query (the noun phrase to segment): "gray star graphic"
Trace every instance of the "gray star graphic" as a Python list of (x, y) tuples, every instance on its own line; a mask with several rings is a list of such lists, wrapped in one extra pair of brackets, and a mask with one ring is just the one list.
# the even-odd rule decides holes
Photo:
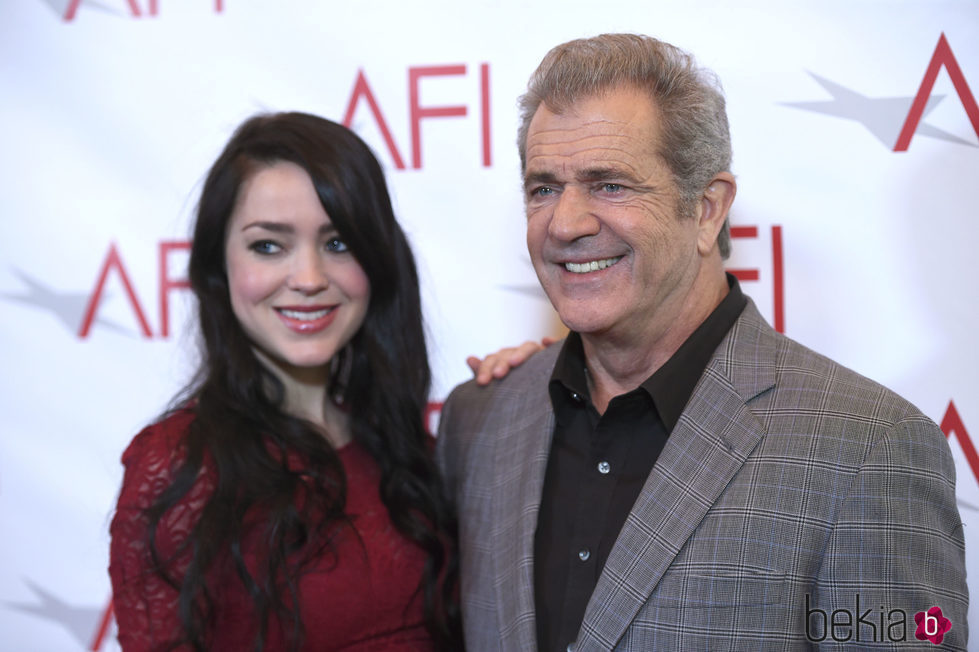
[[(90, 295), (85, 293), (57, 291), (45, 285), (18, 269), (13, 269), (14, 274), (28, 287), (28, 292), (20, 294), (2, 293), (0, 297), (13, 301), (51, 312), (74, 334), (78, 334)], [(121, 333), (130, 333), (130, 331), (112, 322), (96, 317), (94, 323)], [(108, 298), (108, 293), (103, 293), (101, 300)]]
[[(811, 77), (833, 96), (833, 100), (802, 102), (783, 102), (782, 105), (860, 122), (879, 140), (889, 149), (893, 149), (909, 112), (914, 97), (894, 97), (872, 98), (867, 97), (809, 71)], [(933, 109), (944, 99), (945, 95), (933, 95), (927, 101), (922, 118), (914, 134), (975, 147), (976, 145), (955, 135), (928, 124), (924, 120)]]
[(516, 285), (503, 285), (502, 288), (519, 294), (529, 296), (547, 301), (548, 299), (542, 288), (539, 284), (535, 284), (531, 285), (527, 284), (520, 284)]
[[(548, 301), (548, 298), (539, 282), (531, 284), (507, 284), (500, 286), (502, 289), (519, 294)], [(536, 277), (536, 272), (534, 272), (533, 265), (529, 258), (523, 257), (520, 261), (524, 268), (530, 270)]]
[(60, 624), (68, 630), (74, 639), (78, 641), (83, 649), (88, 649), (99, 625), (104, 609), (91, 607), (80, 607), (69, 605), (55, 595), (43, 589), (26, 578), (25, 583), (39, 600), (39, 604), (22, 604), (7, 602), (8, 607), (15, 610), (35, 615), (47, 620)]

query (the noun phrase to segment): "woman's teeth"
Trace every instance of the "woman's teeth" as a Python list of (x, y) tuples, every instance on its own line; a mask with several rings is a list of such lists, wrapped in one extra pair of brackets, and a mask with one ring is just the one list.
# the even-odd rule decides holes
[(326, 316), (330, 311), (330, 309), (326, 309), (314, 311), (297, 311), (284, 309), (280, 309), (280, 313), (289, 318), (292, 319), (307, 321), (312, 321)]

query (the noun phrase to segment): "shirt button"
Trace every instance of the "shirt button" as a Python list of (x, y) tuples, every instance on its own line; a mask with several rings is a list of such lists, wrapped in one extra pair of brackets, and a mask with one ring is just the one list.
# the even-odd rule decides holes
[(575, 641), (573, 641), (567, 645), (566, 650), (568, 652), (574, 652), (574, 649)]
[(582, 562), (586, 562), (590, 557), (590, 550), (586, 548), (582, 548), (578, 553), (578, 557)]
[(607, 461), (603, 461), (599, 462), (597, 466), (599, 473), (604, 474), (608, 474), (610, 471), (610, 465)]
[(570, 396), (573, 401), (580, 403), (582, 400), (581, 396), (578, 393), (572, 392)]

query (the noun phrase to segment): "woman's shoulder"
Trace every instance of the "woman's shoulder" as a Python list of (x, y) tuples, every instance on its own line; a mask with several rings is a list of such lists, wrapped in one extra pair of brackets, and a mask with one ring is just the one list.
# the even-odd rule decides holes
[(143, 428), (132, 440), (123, 455), (122, 462), (128, 465), (130, 459), (148, 454), (161, 453), (174, 453), (183, 448), (183, 442), (188, 428), (195, 418), (195, 413), (192, 407), (184, 406), (170, 412), (159, 420)]
[[(159, 601), (152, 609), (162, 608), (165, 617), (170, 618), (171, 589), (160, 578), (146, 571), (153, 564), (149, 548), (148, 529), (151, 517), (147, 511), (155, 506), (162, 493), (173, 485), (175, 476), (186, 457), (184, 441), (188, 428), (196, 417), (192, 408), (179, 408), (140, 431), (133, 439), (123, 454), (124, 476), (110, 530), (111, 536), (110, 572), (117, 601), (116, 605), (121, 631), (125, 628), (132, 634), (133, 621), (150, 602)], [(170, 560), (181, 573), (186, 569), (187, 557), (182, 547), (191, 532), (208, 494), (209, 486), (205, 474), (199, 474), (188, 491), (167, 507), (154, 526), (155, 545), (161, 559)], [(152, 597), (158, 589), (164, 597)], [(143, 624), (148, 630), (153, 632), (153, 626)], [(172, 561), (181, 555), (179, 563)], [(144, 645), (134, 645), (139, 649), (144, 649)]]
[(126, 470), (127, 478), (137, 477), (143, 482), (161, 481), (168, 483), (173, 473), (185, 457), (185, 438), (188, 428), (195, 418), (193, 407), (185, 406), (172, 411), (158, 421), (146, 427), (135, 436), (122, 455), (122, 462)]

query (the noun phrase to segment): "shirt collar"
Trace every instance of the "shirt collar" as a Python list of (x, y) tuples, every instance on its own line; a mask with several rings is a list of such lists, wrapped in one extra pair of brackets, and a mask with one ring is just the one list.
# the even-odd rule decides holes
[[(651, 397), (668, 432), (672, 431), (714, 352), (746, 306), (747, 300), (734, 276), (727, 274), (729, 292), (714, 310), (677, 350), (670, 359), (639, 386)], [(590, 401), (582, 342), (579, 334), (571, 331), (563, 344), (549, 382), (549, 390), (555, 413), (560, 421), (562, 411), (558, 408), (568, 399)]]

